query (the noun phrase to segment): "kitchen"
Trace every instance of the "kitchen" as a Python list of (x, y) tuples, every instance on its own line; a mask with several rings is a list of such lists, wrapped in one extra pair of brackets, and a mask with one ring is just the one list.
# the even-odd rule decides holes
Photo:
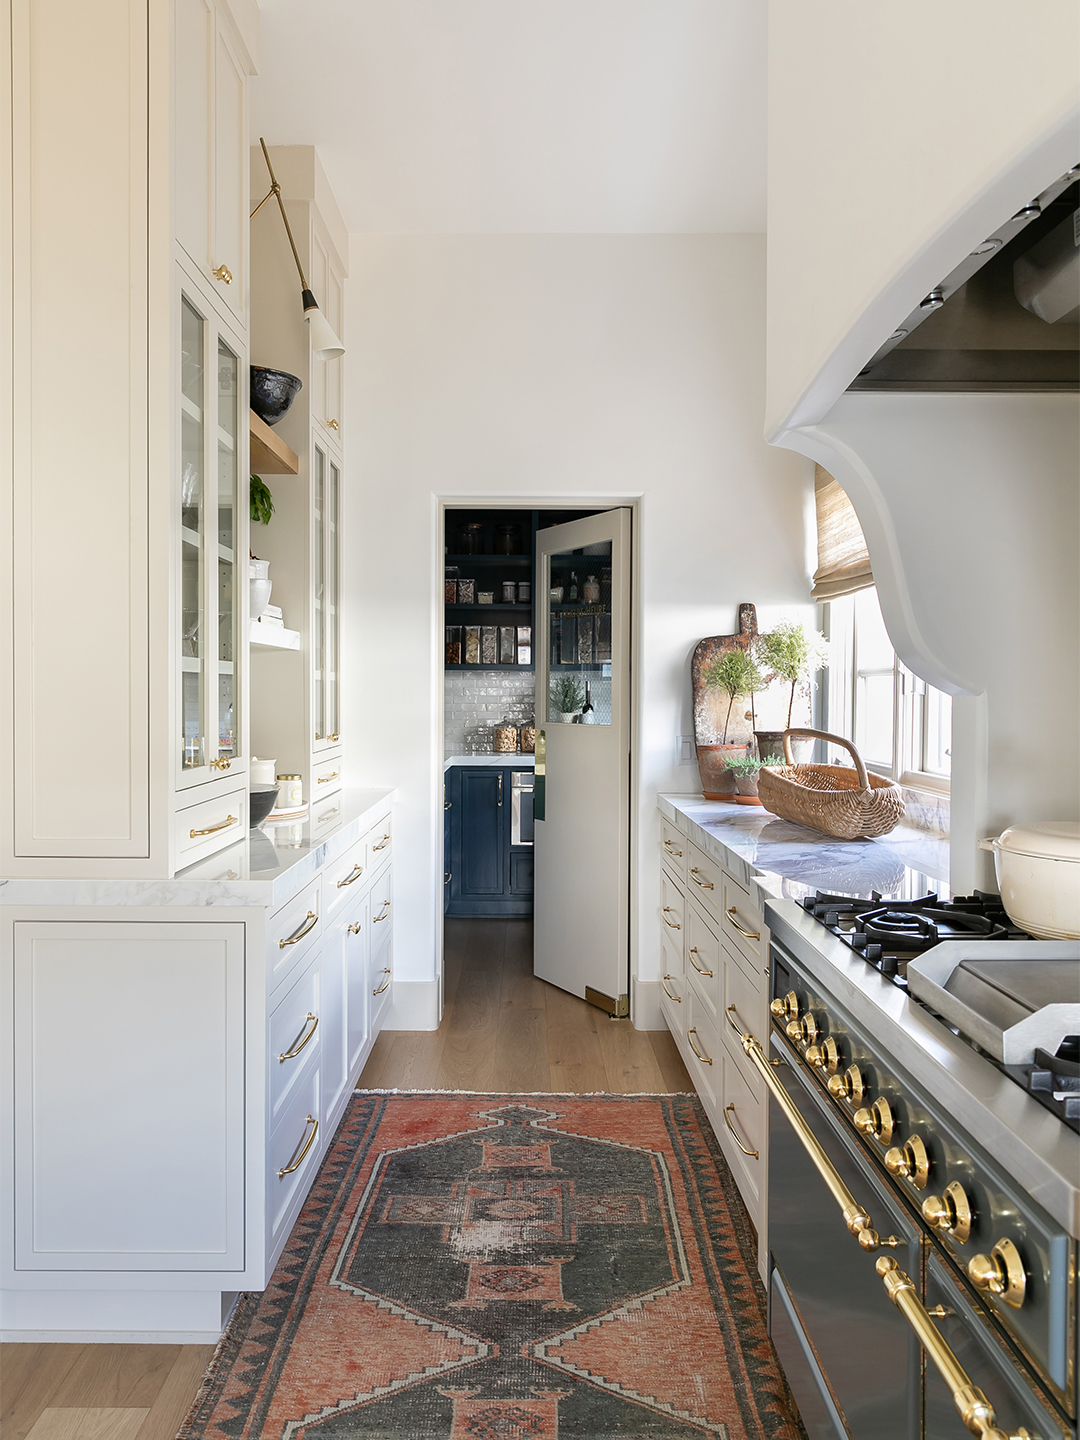
[[(379, 226), (351, 219), (345, 231), (344, 396), (340, 446), (322, 429), (329, 454), (344, 454), (341, 710), (346, 787), (393, 790), (393, 923), (393, 980), (383, 1030), (437, 1034), (441, 983), (444, 579), (443, 508), (510, 504), (537, 509), (634, 509), (634, 731), (629, 996), (635, 1031), (663, 1033), (657, 795), (691, 794), (698, 784), (677, 740), (691, 734), (689, 655), (701, 637), (737, 629), (736, 606), (753, 600), (763, 632), (789, 614), (813, 622), (809, 588), (814, 462), (839, 479), (859, 512), (891, 642), (912, 671), (954, 698), (950, 890), (996, 889), (991, 858), (976, 843), (1019, 819), (1076, 819), (1075, 524), (1075, 409), (1070, 393), (845, 393), (879, 346), (968, 253), (1075, 164), (1073, 45), (1014, 33), (1006, 14), (959, 76), (949, 57), (974, 43), (961, 14), (933, 12), (940, 53), (922, 54), (925, 27), (915, 13), (874, 35), (818, 7), (777, 6), (769, 46), (769, 249), (761, 209), (738, 205), (732, 160), (718, 161), (716, 195), (686, 226), (660, 214), (644, 223), (522, 207), (495, 219), (416, 211)], [(151, 772), (152, 862), (128, 862), (112, 814), (100, 864), (66, 862), (63, 840), (4, 860), (10, 882), (172, 880), (161, 839), (164, 780)], [(284, 146), (307, 144), (317, 80), (289, 84), (289, 35), (263, 6), (259, 87), (283, 77), (250, 134)], [(72, 734), (61, 696), (39, 696), (41, 764), (77, 794), (90, 775), (123, 790), (109, 733)], [(215, 1326), (191, 1301), (188, 1321), (159, 1323), (147, 1307), (95, 1324), (88, 1307), (66, 1324), (38, 1299), (4, 1331), (171, 1331), (207, 1335)], [(95, 540), (120, 567), (117, 521), (131, 501), (112, 486), (99, 494)], [(32, 1283), (5, 1255), (4, 1290), (23, 1297), (78, 1292), (85, 1284)], [(81, 533), (56, 539), (51, 550), (94, 593)], [(326, 146), (316, 142), (343, 211), (349, 161)], [(272, 203), (259, 216), (283, 266), (292, 262)], [(1041, 678), (1038, 704), (1013, 678), (1019, 652)], [(456, 170), (433, 161), (421, 180), (442, 195)], [(764, 57), (764, 36), (750, 27), (727, 37)], [(368, 809), (364, 843), (382, 844), (381, 811)], [(249, 212), (270, 183), (252, 162)], [(94, 907), (119, 911), (114, 889), (76, 903)], [(914, 53), (923, 79), (919, 106), (908, 101)], [(1067, 22), (1050, 6), (1042, 14), (1050, 35)], [(333, 748), (300, 759), (313, 776)], [(156, 563), (168, 571), (169, 546), (157, 538)], [(476, 1089), (495, 1084), (479, 1056)], [(285, 626), (309, 626), (283, 603)], [(133, 747), (144, 732), (128, 707)], [(65, 837), (50, 815), (41, 834)], [(289, 482), (268, 480), (279, 503)]]

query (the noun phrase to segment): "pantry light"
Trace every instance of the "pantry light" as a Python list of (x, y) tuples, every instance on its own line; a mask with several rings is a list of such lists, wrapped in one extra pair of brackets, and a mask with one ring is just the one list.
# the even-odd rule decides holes
[(322, 313), (305, 276), (281, 195), (281, 189), (273, 170), (265, 140), (260, 136), (260, 143), (271, 181), (271, 188), (251, 213), (248, 220), (253, 218), (272, 196), (276, 198), (301, 282), (304, 318), (309, 327), (312, 351), (316, 359), (327, 360), (339, 358), (344, 354), (345, 348)]
[(998, 238), (991, 237), (984, 241), (971, 252), (971, 256), (979, 256), (990, 253), (1001, 247), (1003, 241)]
[(944, 293), (940, 287), (935, 287), (925, 299), (920, 304), (920, 308), (926, 310), (935, 310), (944, 305), (945, 301)]

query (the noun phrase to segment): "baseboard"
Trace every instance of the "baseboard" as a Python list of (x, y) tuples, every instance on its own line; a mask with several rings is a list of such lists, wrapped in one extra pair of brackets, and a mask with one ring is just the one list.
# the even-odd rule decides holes
[(220, 1331), (110, 1331), (8, 1330), (0, 1329), (0, 1343), (7, 1344), (19, 1343), (146, 1344), (176, 1345), (185, 1344), (215, 1345), (220, 1338)]
[(388, 1030), (433, 1031), (438, 1029), (439, 1022), (438, 1007), (440, 982), (436, 979), (424, 982), (394, 981), (391, 1005), (381, 1028)]
[(631, 979), (631, 1018), (634, 1028), (647, 1031), (664, 1030), (668, 1028), (661, 1011), (660, 993), (661, 987), (660, 982), (647, 982)]

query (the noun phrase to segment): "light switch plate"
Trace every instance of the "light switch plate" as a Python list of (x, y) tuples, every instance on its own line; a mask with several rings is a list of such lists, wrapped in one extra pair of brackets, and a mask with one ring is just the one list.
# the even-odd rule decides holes
[(680, 735), (677, 738), (677, 766), (691, 766), (695, 764), (695, 749), (693, 737)]

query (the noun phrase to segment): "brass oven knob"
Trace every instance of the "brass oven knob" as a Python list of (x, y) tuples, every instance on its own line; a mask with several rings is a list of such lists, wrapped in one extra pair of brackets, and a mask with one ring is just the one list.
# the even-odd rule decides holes
[(846, 1100), (855, 1105), (860, 1105), (864, 1094), (864, 1081), (858, 1065), (853, 1064), (842, 1074), (832, 1074), (827, 1083), (830, 1092), (836, 1100)]
[(810, 1044), (806, 1051), (806, 1058), (810, 1064), (830, 1075), (835, 1074), (839, 1067), (840, 1059), (839, 1051), (835, 1040), (831, 1036), (827, 1036), (819, 1043)]
[(963, 1186), (954, 1180), (945, 1189), (942, 1196), (930, 1195), (923, 1201), (921, 1209), (923, 1217), (931, 1227), (949, 1234), (957, 1242), (964, 1245), (970, 1237), (973, 1223), (973, 1209)]
[(795, 991), (790, 991), (782, 998), (775, 998), (770, 1005), (770, 1009), (773, 1016), (778, 1020), (788, 1019), (793, 1020), (797, 1018), (799, 1013), (799, 1003)]
[(812, 1012), (808, 1011), (801, 1018), (801, 1039), (808, 1045), (813, 1044), (820, 1034), (820, 1029)]
[(881, 1096), (873, 1101), (871, 1106), (861, 1108), (855, 1113), (854, 1124), (864, 1135), (875, 1138), (884, 1146), (888, 1146), (891, 1142), (894, 1130), (894, 1121), (889, 1102)]
[(989, 1255), (979, 1253), (968, 1262), (968, 1275), (975, 1287), (999, 1297), (1012, 1308), (1020, 1308), (1024, 1301), (1026, 1289), (1026, 1276), (1022, 1260), (1014, 1243), (1006, 1238), (996, 1242)]
[(783, 1019), (785, 1012), (785, 1005), (783, 999), (778, 997), (773, 999), (770, 1003), (770, 1011), (773, 1017), (777, 1019)]
[(789, 1021), (785, 1028), (785, 1032), (789, 1040), (797, 1044), (802, 1040), (803, 1036), (802, 1025), (800, 1019), (794, 1019)]
[(892, 1175), (907, 1178), (916, 1189), (923, 1190), (927, 1185), (931, 1163), (925, 1144), (921, 1136), (915, 1134), (906, 1140), (903, 1147), (894, 1146), (888, 1150), (884, 1158), (885, 1166)]

